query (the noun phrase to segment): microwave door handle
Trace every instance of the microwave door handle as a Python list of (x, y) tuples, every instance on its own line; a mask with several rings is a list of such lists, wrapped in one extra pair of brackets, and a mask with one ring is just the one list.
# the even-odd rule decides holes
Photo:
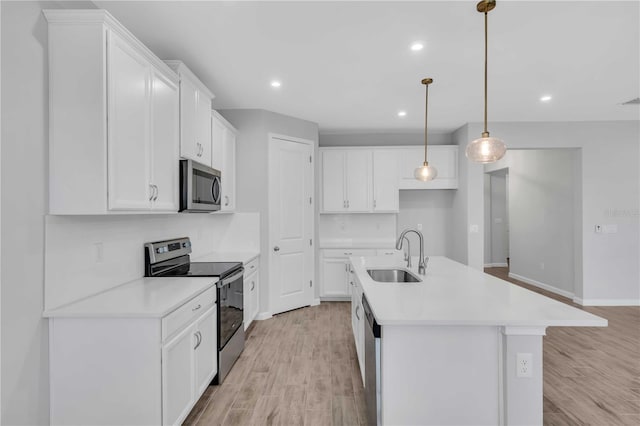
[(220, 180), (218, 177), (214, 177), (211, 190), (212, 194), (212, 198), (215, 205), (220, 203)]

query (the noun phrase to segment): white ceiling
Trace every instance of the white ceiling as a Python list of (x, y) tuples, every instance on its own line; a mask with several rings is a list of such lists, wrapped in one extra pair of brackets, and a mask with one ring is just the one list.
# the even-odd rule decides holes
[[(483, 15), (475, 11), (475, 1), (371, 2), (335, 2), (93, 1), (97, 6), (108, 10), (162, 59), (181, 59), (215, 92), (214, 108), (261, 108), (317, 122), (322, 132), (368, 130), (397, 131), (422, 129), (424, 125), (424, 87), (420, 82), (423, 77), (433, 77), (429, 95), (429, 130), (448, 133), (466, 123), (482, 121), (483, 93)], [(501, 1), (489, 15), (489, 121), (575, 121), (640, 119), (640, 106), (620, 104), (640, 95), (640, 3), (636, 1), (617, 2), (607, 1)], [(422, 52), (410, 52), (409, 45), (418, 39), (426, 44)], [(272, 78), (282, 80), (282, 87), (274, 90), (270, 85)], [(538, 100), (545, 93), (554, 97), (546, 104)], [(398, 118), (397, 111), (407, 110), (407, 117)]]

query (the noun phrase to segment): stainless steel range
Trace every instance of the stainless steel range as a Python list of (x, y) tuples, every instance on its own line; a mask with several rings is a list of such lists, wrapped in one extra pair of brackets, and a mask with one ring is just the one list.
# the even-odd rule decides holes
[(221, 384), (244, 348), (243, 305), (243, 277), (244, 269), (241, 262), (191, 262), (188, 254), (192, 252), (190, 238), (180, 238), (145, 244), (145, 277), (218, 277), (217, 292), (218, 375), (214, 382)]

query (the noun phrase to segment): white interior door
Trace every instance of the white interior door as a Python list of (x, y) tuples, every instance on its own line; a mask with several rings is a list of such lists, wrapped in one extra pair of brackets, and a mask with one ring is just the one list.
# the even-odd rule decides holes
[(271, 136), (269, 144), (269, 235), (270, 249), (269, 280), (271, 312), (274, 314), (308, 305), (312, 303), (313, 253), (312, 241), (313, 231), (313, 208), (312, 199), (313, 177), (313, 164), (311, 160), (313, 153), (313, 142), (287, 137)]

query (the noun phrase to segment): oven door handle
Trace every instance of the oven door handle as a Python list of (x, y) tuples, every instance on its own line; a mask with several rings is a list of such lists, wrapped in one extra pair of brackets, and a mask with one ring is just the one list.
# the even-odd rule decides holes
[(218, 281), (217, 285), (219, 289), (220, 288), (227, 286), (238, 279), (242, 278), (244, 274), (244, 268), (242, 268), (237, 272), (230, 276)]

